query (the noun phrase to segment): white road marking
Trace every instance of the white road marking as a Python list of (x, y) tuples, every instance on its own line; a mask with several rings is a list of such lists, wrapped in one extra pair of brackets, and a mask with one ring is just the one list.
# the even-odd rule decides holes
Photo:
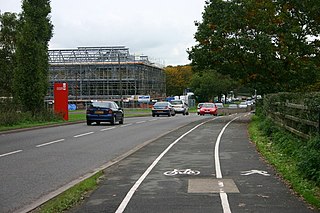
[(121, 125), (121, 127), (125, 127), (133, 125), (131, 124), (133, 123), (128, 123), (130, 124)]
[(84, 136), (89, 135), (95, 133), (93, 132), (87, 132), (89, 133), (85, 133), (78, 135), (72, 137), (76, 137), (75, 138)]
[(242, 170), (241, 175), (245, 175), (245, 176), (253, 174), (259, 174), (265, 176), (270, 176), (267, 171), (259, 170), (251, 170), (247, 171), (243, 171)]
[(156, 117), (155, 119), (147, 120), (150, 121), (154, 121), (158, 120)]
[(38, 148), (44, 146), (45, 146), (56, 143), (64, 141), (66, 139), (61, 139), (57, 140), (49, 142), (35, 146)]
[(105, 131), (117, 128), (115, 127), (111, 127), (109, 128), (102, 129), (99, 131)]
[(24, 151), (22, 150), (17, 150), (15, 151), (3, 154), (0, 155), (0, 157), (4, 157), (10, 155), (18, 153)]
[(199, 124), (193, 128), (182, 135), (167, 147), (155, 160), (147, 169), (142, 175), (136, 182), (129, 191), (119, 206), (115, 213), (122, 213), (125, 209), (127, 205), (130, 201), (135, 192), (143, 181), (151, 171), (162, 158), (172, 147), (184, 137), (197, 128), (202, 125), (212, 120), (209, 120)]
[(141, 122), (136, 122), (136, 124), (139, 124), (147, 122), (145, 121), (139, 121)]
[[(220, 167), (219, 151), (219, 147), (221, 139), (222, 136), (225, 130), (228, 126), (228, 125), (239, 117), (236, 117), (227, 123), (223, 128), (219, 134), (216, 141), (215, 148), (215, 162), (216, 174), (216, 178), (221, 179), (222, 179), (221, 166)], [(231, 213), (231, 211), (228, 200), (227, 194), (224, 192), (220, 192), (220, 198), (222, 203), (223, 211), (225, 213)]]

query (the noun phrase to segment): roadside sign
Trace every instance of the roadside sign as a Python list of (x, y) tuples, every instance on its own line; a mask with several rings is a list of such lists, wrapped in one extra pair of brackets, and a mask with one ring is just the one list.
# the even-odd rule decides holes
[(54, 83), (54, 112), (58, 114), (61, 114), (64, 120), (68, 121), (68, 87), (67, 83)]

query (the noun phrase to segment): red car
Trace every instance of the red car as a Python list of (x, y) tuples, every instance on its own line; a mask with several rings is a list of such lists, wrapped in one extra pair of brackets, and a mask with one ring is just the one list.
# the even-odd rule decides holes
[(201, 115), (203, 115), (207, 114), (217, 116), (217, 108), (215, 104), (213, 103), (204, 103), (200, 109), (199, 115), (200, 114)]

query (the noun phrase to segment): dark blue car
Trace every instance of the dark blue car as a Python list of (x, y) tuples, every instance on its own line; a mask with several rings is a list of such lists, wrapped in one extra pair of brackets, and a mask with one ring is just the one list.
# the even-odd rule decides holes
[(111, 101), (95, 101), (97, 102), (92, 102), (87, 109), (86, 114), (87, 125), (91, 125), (95, 121), (98, 125), (102, 122), (109, 122), (113, 125), (117, 122), (119, 122), (119, 124), (123, 124), (124, 122), (124, 113), (122, 109), (115, 102)]

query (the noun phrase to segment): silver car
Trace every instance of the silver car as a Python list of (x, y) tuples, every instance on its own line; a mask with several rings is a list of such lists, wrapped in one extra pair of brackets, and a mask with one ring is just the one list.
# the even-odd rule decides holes
[(158, 102), (154, 104), (152, 110), (152, 115), (153, 117), (161, 115), (173, 116), (175, 115), (175, 112), (173, 106), (172, 107), (171, 103), (167, 102)]
[(189, 109), (187, 104), (182, 100), (171, 100), (170, 102), (172, 105), (176, 114), (180, 113), (181, 114), (185, 115), (189, 115), (189, 111), (188, 111)]

